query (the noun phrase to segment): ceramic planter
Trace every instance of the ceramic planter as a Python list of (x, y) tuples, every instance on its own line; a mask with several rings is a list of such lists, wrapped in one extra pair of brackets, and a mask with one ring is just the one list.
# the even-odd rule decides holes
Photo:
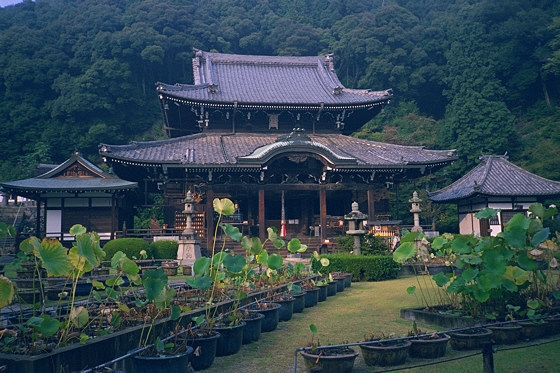
[(244, 318), (243, 320), (246, 324), (243, 330), (243, 344), (248, 344), (254, 341), (258, 341), (260, 337), (261, 333), (263, 314), (256, 312), (250, 312), (250, 316)]
[(515, 343), (519, 340), (521, 333), (522, 326), (511, 324), (503, 325), (499, 326), (499, 325), (487, 327), (493, 332), (492, 339), (496, 344), (511, 344)]
[(405, 363), (412, 342), (406, 340), (401, 341), (379, 342), (369, 345), (360, 345), (363, 358), (368, 366), (390, 366), (399, 365)]
[(248, 309), (259, 312), (264, 315), (261, 326), (261, 332), (269, 332), (274, 330), (277, 328), (279, 321), (279, 313), (280, 305), (276, 303), (267, 302), (257, 305), (249, 306)]
[(434, 338), (424, 337), (410, 340), (411, 344), (409, 354), (411, 357), (424, 358), (438, 358), (444, 356), (446, 351), (447, 344), (450, 338), (450, 336), (446, 334), (441, 334)]
[(317, 305), (318, 301), (318, 297), (319, 289), (317, 287), (310, 289), (306, 289), (305, 300), (305, 307), (308, 308)]
[(358, 355), (358, 351), (350, 348), (344, 348), (342, 352), (334, 351), (332, 353), (325, 351), (329, 349), (322, 350), (323, 354), (319, 355), (319, 351), (301, 351), (300, 353), (304, 359), (307, 372), (338, 373), (349, 373), (352, 371), (355, 359)]
[(548, 324), (545, 322), (521, 322), (518, 324), (522, 327), (521, 332), (521, 338), (530, 340), (542, 338), (546, 336), (547, 332)]
[(344, 276), (345, 282), (345, 287), (351, 287), (352, 281), (352, 273), (343, 273), (342, 275)]
[(188, 366), (189, 356), (193, 353), (193, 348), (187, 345), (187, 350), (183, 353), (175, 355), (165, 356), (145, 356), (133, 355), (132, 361), (133, 371), (136, 373), (184, 373), (187, 366)]
[(243, 329), (245, 326), (245, 322), (243, 321), (238, 324), (231, 326), (221, 326), (217, 325), (213, 328), (220, 333), (220, 337), (218, 339), (216, 351), (216, 356), (226, 356), (231, 355), (237, 353), (240, 349), (242, 344), (243, 338)]
[(450, 332), (449, 335), (451, 337), (450, 344), (453, 349), (458, 350), (466, 350), (481, 349), (484, 343), (489, 342), (491, 337), (493, 333), (492, 330), (482, 328), (478, 329), (472, 329), (459, 332)]
[(321, 302), (326, 301), (327, 297), (328, 289), (328, 285), (326, 284), (324, 285), (319, 285), (317, 286), (319, 290), (318, 297), (318, 302)]

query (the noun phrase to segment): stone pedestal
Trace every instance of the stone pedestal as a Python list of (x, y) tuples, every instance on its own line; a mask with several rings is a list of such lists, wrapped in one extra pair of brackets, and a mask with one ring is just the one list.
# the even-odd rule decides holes
[(182, 238), (178, 240), (179, 245), (177, 253), (177, 260), (180, 265), (185, 265), (192, 266), (197, 259), (201, 257), (200, 245), (198, 243), (195, 239)]

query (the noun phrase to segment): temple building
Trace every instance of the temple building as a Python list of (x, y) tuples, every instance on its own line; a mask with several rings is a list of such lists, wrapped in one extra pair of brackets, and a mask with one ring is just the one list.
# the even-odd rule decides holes
[(74, 240), (69, 231), (74, 224), (80, 224), (84, 226), (90, 231), (96, 231), (103, 242), (115, 238), (115, 232), (123, 226), (123, 222), (128, 218), (131, 225), (131, 207), (126, 205), (126, 194), (137, 188), (137, 183), (123, 180), (100, 169), (77, 153), (59, 165), (41, 165), (45, 173), (32, 178), (16, 181), (0, 183), (3, 193), (25, 197), (36, 201), (36, 236), (41, 237), (48, 237), (57, 238), (63, 241)]
[(349, 212), (353, 201), (357, 201), (371, 222), (390, 221), (389, 189), (393, 184), (425, 175), (451, 163), (456, 157), (454, 150), (431, 150), (416, 146), (403, 146), (364, 140), (348, 136), (384, 109), (392, 97), (391, 90), (346, 89), (335, 75), (333, 55), (302, 57), (253, 56), (212, 53), (196, 50), (193, 60), (194, 84), (156, 84), (163, 120), (169, 139), (120, 145), (100, 144), (100, 154), (120, 178), (137, 182), (142, 193), (163, 193), (166, 227), (182, 229), (184, 224), (183, 203), (187, 191), (192, 191), (197, 201), (194, 223), (203, 245), (211, 245), (216, 221), (212, 206), (214, 197), (228, 197), (236, 203), (237, 211), (228, 221), (239, 226), (244, 233), (264, 238), (267, 226), (275, 226), (289, 237), (314, 237), (321, 244), (331, 237), (343, 235), (343, 216)]
[[(496, 235), (504, 230), (505, 226), (516, 213), (527, 213), (529, 206), (533, 203), (560, 196), (560, 182), (550, 180), (531, 173), (509, 162), (507, 156), (481, 156), (481, 161), (477, 166), (457, 181), (442, 189), (427, 194), (432, 201), (439, 203), (453, 203), (458, 205), (459, 233), (464, 234), (474, 234), (480, 236)], [(489, 219), (478, 219), (474, 216), (477, 212), (488, 207), (501, 210), (496, 217)]]

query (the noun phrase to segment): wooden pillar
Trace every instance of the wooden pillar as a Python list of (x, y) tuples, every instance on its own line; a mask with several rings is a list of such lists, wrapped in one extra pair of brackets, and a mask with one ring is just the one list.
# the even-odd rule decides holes
[(320, 228), (321, 245), (326, 240), (327, 234), (327, 224), (326, 217), (327, 213), (326, 202), (326, 190), (324, 189), (320, 189), (319, 198), (320, 196), (320, 222), (321, 230)]
[(112, 194), (111, 205), (111, 227), (110, 238), (113, 239), (115, 238), (115, 211), (116, 213), (115, 204), (115, 194)]
[(41, 217), (40, 219), (41, 213), (41, 199), (38, 197), (36, 201), (36, 236), (39, 238), (41, 238)]
[(258, 193), (259, 193), (258, 197), (259, 205), (258, 217), (259, 225), (259, 237), (261, 241), (264, 241), (266, 236), (265, 217), (265, 194), (263, 189), (259, 189)]
[(208, 189), (206, 193), (206, 202), (205, 215), (206, 225), (207, 247), (207, 252), (211, 255), (214, 242), (214, 211), (213, 207), (214, 193), (212, 189)]
[(368, 211), (368, 220), (373, 222), (375, 213), (374, 198), (374, 190), (367, 190)]

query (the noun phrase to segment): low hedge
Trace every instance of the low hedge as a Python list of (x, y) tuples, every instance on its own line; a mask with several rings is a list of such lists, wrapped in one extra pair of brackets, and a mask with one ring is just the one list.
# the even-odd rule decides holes
[(152, 254), (149, 243), (144, 240), (140, 238), (121, 238), (108, 241), (103, 247), (104, 252), (105, 250), (106, 255), (105, 260), (111, 260), (111, 259), (117, 251), (121, 251), (126, 254), (128, 258), (132, 258), (141, 259), (140, 251), (145, 250), (149, 259), (152, 257)]
[(339, 272), (352, 273), (352, 281), (379, 281), (397, 278), (401, 267), (399, 263), (396, 263), (390, 255), (375, 255), (359, 256), (351, 254), (341, 253), (336, 254), (320, 255), (320, 258), (328, 258), (330, 263), (328, 267), (323, 267), (313, 256), (311, 262), (313, 270), (323, 273)]
[(177, 259), (178, 242), (173, 240), (162, 240), (156, 241), (151, 243), (150, 246), (154, 259)]

